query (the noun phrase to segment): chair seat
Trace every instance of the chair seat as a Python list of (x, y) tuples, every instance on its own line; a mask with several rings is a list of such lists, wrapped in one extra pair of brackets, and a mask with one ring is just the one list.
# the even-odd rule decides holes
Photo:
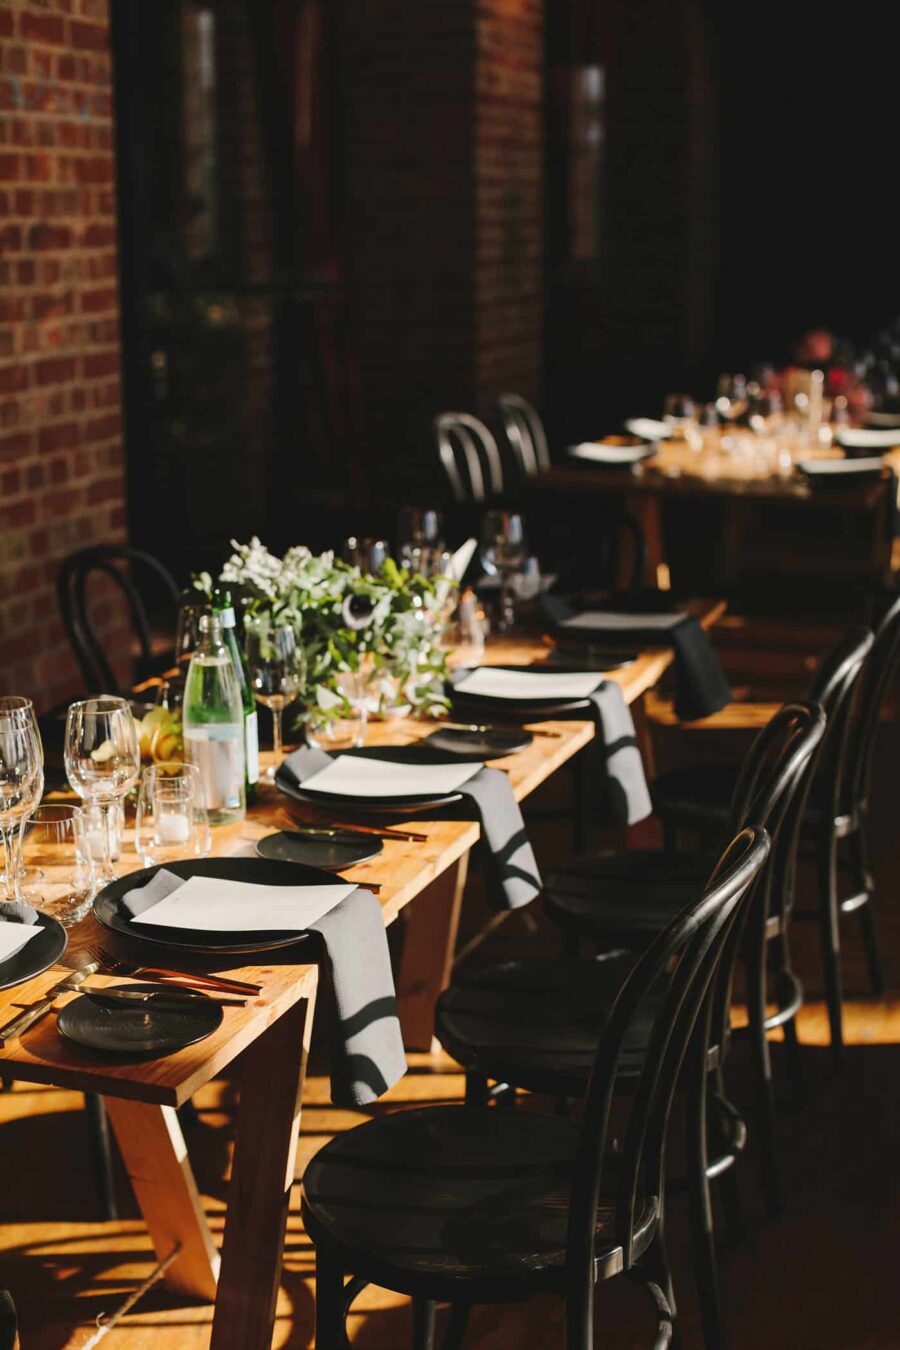
[[(303, 1219), (314, 1242), (354, 1275), (396, 1291), (429, 1298), (498, 1301), (524, 1298), (540, 1290), (563, 1290), (565, 1278), (565, 1249), (571, 1179), (580, 1130), (575, 1123), (529, 1112), (454, 1106), (401, 1111), (334, 1137), (309, 1164), (304, 1177)], [(623, 1261), (611, 1204), (598, 1210), (597, 1241), (598, 1276), (616, 1273)], [(644, 1252), (655, 1231), (658, 1208), (655, 1198), (639, 1203), (635, 1256)]]
[(580, 859), (551, 871), (546, 884), (545, 899), (548, 916), (568, 931), (593, 938), (607, 945), (641, 949), (684, 907), (695, 900), (706, 881), (713, 864), (704, 857), (679, 850), (664, 849), (601, 853)]
[(695, 829), (704, 833), (724, 831), (728, 823), (731, 802), (739, 773), (739, 767), (734, 765), (703, 765), (696, 767), (681, 767), (664, 772), (655, 781), (653, 787), (653, 799), (655, 811), (667, 826), (689, 829)]
[[(439, 998), (434, 1032), (444, 1048), (471, 1073), (534, 1091), (582, 1097), (610, 1009), (636, 958), (619, 956), (605, 959), (537, 962), (511, 962), (455, 979)], [(647, 1000), (644, 1015), (635, 1018), (626, 1041), (620, 1072), (626, 1075), (636, 1074), (642, 1064), (652, 1021), (664, 991), (660, 989), (659, 996)]]

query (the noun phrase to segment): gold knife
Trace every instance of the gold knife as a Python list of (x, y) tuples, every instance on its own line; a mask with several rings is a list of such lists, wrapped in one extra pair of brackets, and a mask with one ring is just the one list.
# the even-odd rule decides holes
[(78, 988), (88, 976), (99, 970), (101, 962), (94, 960), (79, 967), (54, 986), (37, 1002), (0, 1027), (0, 1047), (4, 1047), (12, 1040), (18, 1037), (51, 1009), (56, 998), (61, 994)]

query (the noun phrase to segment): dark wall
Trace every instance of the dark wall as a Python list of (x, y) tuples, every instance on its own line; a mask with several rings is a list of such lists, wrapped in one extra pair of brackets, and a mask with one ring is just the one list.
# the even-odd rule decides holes
[(887, 7), (863, 0), (837, 13), (767, 0), (749, 6), (721, 6), (722, 116), (722, 210), (720, 324), (723, 364), (742, 364), (756, 356), (782, 356), (798, 333), (814, 323), (861, 335), (900, 310), (894, 182), (900, 121), (896, 81), (896, 49)]

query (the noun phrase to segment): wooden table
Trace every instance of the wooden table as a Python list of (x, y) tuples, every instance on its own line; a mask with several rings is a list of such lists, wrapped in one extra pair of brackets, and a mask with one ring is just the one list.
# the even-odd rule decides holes
[[(708, 582), (715, 587), (729, 585), (756, 565), (755, 550), (762, 566), (771, 561), (773, 542), (766, 529), (780, 530), (780, 544), (775, 544), (778, 565), (798, 570), (797, 559), (805, 559), (809, 571), (816, 576), (845, 576), (850, 571), (884, 577), (892, 567), (891, 528), (893, 484), (890, 469), (900, 478), (900, 449), (885, 454), (883, 476), (854, 485), (813, 488), (800, 473), (785, 477), (761, 470), (751, 461), (720, 453), (709, 455), (689, 449), (683, 442), (662, 442), (654, 459), (630, 468), (614, 468), (571, 459), (540, 474), (529, 484), (533, 503), (549, 492), (566, 499), (577, 512), (592, 498), (624, 497), (632, 514), (641, 522), (647, 544), (645, 581), (655, 585), (659, 563), (668, 562), (661, 511), (666, 503), (717, 503), (721, 513), (720, 546), (715, 575)], [(822, 528), (810, 529), (809, 513), (821, 514)], [(816, 453), (819, 458), (835, 457), (840, 452), (824, 450)], [(806, 519), (797, 522), (794, 512)]]
[[(159, 1260), (178, 1252), (165, 1274), (168, 1285), (183, 1295), (216, 1303), (211, 1342), (212, 1350), (268, 1350), (280, 1277), (285, 1222), (294, 1169), (304, 1075), (316, 999), (317, 968), (302, 961), (302, 947), (245, 964), (207, 964), (203, 967), (262, 985), (261, 995), (242, 1008), (226, 1007), (221, 1029), (200, 1043), (154, 1061), (134, 1064), (84, 1055), (62, 1041), (50, 1015), (0, 1053), (0, 1067), (14, 1078), (102, 1094)], [(413, 1048), (430, 1048), (435, 1000), (449, 978), (469, 853), (479, 834), (476, 823), (454, 821), (415, 822), (428, 839), (422, 843), (388, 841), (378, 858), (345, 872), (348, 880), (380, 883), (379, 897), (387, 924), (408, 908), (407, 929), (396, 991), (405, 1040)], [(203, 1085), (239, 1058), (240, 1100), (223, 1246), (217, 1254), (201, 1205), (176, 1112)], [(587, 721), (541, 723), (553, 736), (536, 736), (530, 747), (501, 761), (518, 800), (526, 797), (592, 740), (595, 728)], [(259, 803), (242, 823), (214, 830), (214, 853), (219, 857), (251, 852), (257, 839), (286, 823), (285, 800), (270, 783), (262, 785)], [(632, 665), (612, 673), (632, 705), (656, 684), (673, 659), (670, 650), (643, 653)], [(91, 915), (73, 931), (66, 966), (97, 943), (125, 954), (128, 942), (100, 928)], [(0, 995), (0, 1021), (11, 1017), (17, 1005), (31, 1003), (66, 973), (58, 968)], [(547, 654), (548, 642), (537, 640), (492, 643), (487, 661), (526, 663)], [(370, 743), (406, 743), (428, 733), (435, 725), (406, 719), (374, 725)], [(135, 854), (125, 854), (119, 866), (124, 873), (141, 865)], [(710, 625), (725, 606), (704, 606), (703, 621)]]

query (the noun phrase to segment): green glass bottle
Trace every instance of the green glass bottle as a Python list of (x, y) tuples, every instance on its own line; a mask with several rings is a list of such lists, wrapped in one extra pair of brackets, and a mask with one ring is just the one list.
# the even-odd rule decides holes
[(240, 685), (244, 716), (245, 758), (245, 793), (247, 805), (251, 805), (257, 798), (259, 778), (259, 752), (258, 719), (256, 700), (251, 684), (243, 648), (237, 637), (235, 612), (229, 590), (217, 586), (212, 593), (212, 611), (219, 619), (223, 641), (231, 655)]
[(245, 815), (245, 767), (243, 702), (232, 656), (223, 640), (219, 617), (211, 613), (200, 618), (200, 641), (189, 665), (183, 704), (184, 757), (199, 768), (204, 789), (205, 803), (211, 824), (233, 823)]

